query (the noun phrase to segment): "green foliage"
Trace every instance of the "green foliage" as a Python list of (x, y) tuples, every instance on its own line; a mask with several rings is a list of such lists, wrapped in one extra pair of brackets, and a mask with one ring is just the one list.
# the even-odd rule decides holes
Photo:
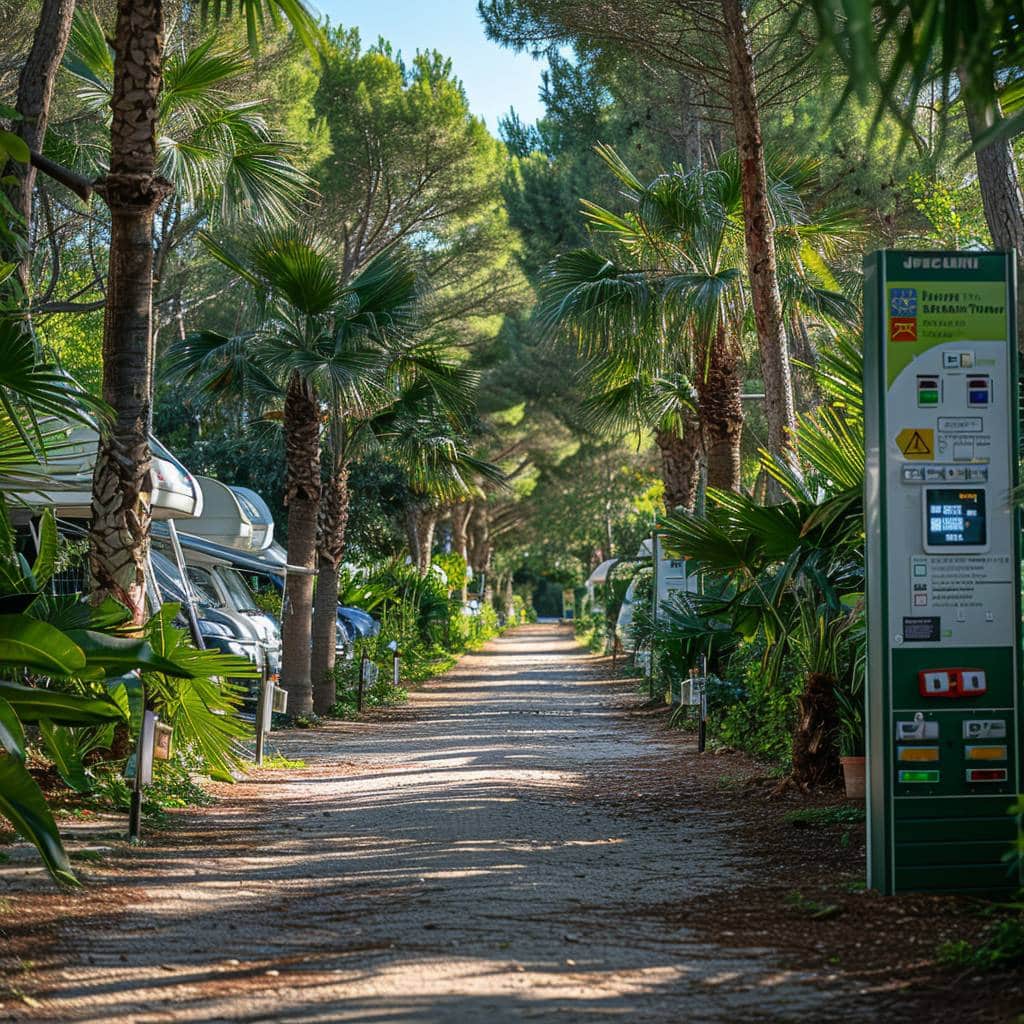
[(447, 584), (449, 591), (459, 591), (468, 580), (468, 568), (466, 560), (456, 552), (437, 554), (433, 559), (433, 564), (439, 566), (444, 572), (447, 578)]
[(745, 649), (729, 662), (730, 683), (710, 680), (708, 688), (708, 725), (710, 737), (722, 744), (745, 751), (760, 759), (782, 765), (787, 764), (790, 756), (796, 700), (803, 687), (803, 679), (796, 673), (783, 671), (777, 679), (770, 679), (764, 671), (761, 658), (756, 648)]
[(199, 650), (192, 646), (185, 630), (173, 625), (180, 609), (176, 604), (167, 603), (147, 622), (146, 633), (154, 649), (160, 656), (188, 673), (188, 678), (179, 679), (160, 671), (144, 671), (143, 676), (148, 703), (175, 731), (176, 742), (195, 753), (201, 758), (205, 771), (214, 778), (233, 782), (233, 772), (241, 765), (236, 743), (251, 736), (251, 727), (237, 717), (245, 690), (226, 680), (258, 677), (257, 669), (248, 659), (224, 654), (213, 649)]
[(846, 804), (827, 807), (805, 808), (787, 812), (785, 819), (788, 823), (798, 826), (824, 827), (864, 823), (866, 819), (866, 813), (863, 807)]
[(936, 958), (939, 964), (959, 970), (984, 971), (1007, 969), (1024, 963), (1024, 916), (1017, 914), (999, 920), (987, 927), (984, 938), (977, 944), (964, 939), (943, 942), (936, 950)]

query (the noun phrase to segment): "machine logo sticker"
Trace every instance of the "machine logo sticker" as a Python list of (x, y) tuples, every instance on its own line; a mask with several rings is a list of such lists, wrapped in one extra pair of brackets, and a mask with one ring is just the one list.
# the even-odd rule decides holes
[(910, 317), (890, 317), (890, 340), (893, 342), (913, 342), (917, 340), (917, 322), (916, 318)]
[(890, 317), (917, 317), (917, 288), (892, 288), (890, 292)]

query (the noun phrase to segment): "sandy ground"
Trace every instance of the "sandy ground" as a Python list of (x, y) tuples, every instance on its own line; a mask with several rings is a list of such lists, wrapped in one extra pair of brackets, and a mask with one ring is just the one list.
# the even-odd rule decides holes
[[(716, 948), (654, 909), (746, 883), (772, 866), (757, 862), (730, 837), (734, 827), (726, 811), (680, 807), (678, 816), (624, 817), (586, 795), (642, 766), (672, 772), (680, 746), (659, 739), (647, 722), (624, 715), (622, 689), (608, 684), (563, 626), (523, 627), (463, 660), (453, 672), (413, 695), (409, 705), (367, 721), (274, 735), (281, 753), (307, 760), (307, 771), (267, 771), (229, 790), (214, 808), (183, 814), (175, 828), (126, 856), (84, 868), (91, 895), (57, 897), (53, 944), (25, 969), (30, 1005), (9, 998), (0, 1005), (0, 1019), (72, 1022), (396, 1022), (627, 1021), (631, 1022), (864, 1021), (877, 1020), (875, 995), (848, 980), (783, 969), (768, 950)], [(11, 905), (42, 886), (37, 868), (8, 868), (0, 882)]]

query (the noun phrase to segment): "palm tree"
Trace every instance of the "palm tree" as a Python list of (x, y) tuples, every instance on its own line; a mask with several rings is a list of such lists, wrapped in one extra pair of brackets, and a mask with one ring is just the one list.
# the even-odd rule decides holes
[(668, 368), (663, 373), (657, 363), (685, 353), (669, 353), (664, 346), (652, 346), (650, 354), (656, 365), (650, 368), (634, 358), (648, 353), (620, 353), (593, 360), (584, 366), (581, 374), (586, 396), (579, 405), (583, 426), (599, 435), (620, 438), (635, 431), (640, 438), (645, 430), (652, 433), (660, 454), (665, 506), (667, 510), (694, 508), (703, 446), (700, 439), (701, 430), (693, 386), (688, 375)]
[[(608, 254), (595, 248), (568, 253), (552, 261), (542, 282), (541, 317), (549, 327), (574, 333), (582, 351), (600, 356), (598, 379), (608, 377), (609, 420), (621, 419), (622, 402), (644, 412), (636, 424), (655, 427), (664, 467), (679, 456), (670, 441), (680, 439), (651, 401), (650, 384), (690, 375), (696, 394), (702, 435), (689, 437), (688, 452), (703, 448), (710, 486), (729, 491), (739, 489), (744, 365), (742, 341), (748, 318), (744, 271), (743, 180), (736, 154), (725, 154), (714, 167), (686, 172), (678, 168), (644, 185), (608, 146), (597, 150), (617, 179), (632, 208), (622, 216), (584, 200), (583, 209), (596, 236), (608, 239)], [(801, 161), (776, 167), (769, 185), (787, 299), (828, 317), (845, 308), (819, 254), (833, 252), (845, 221), (835, 216), (820, 224), (810, 224), (797, 190), (812, 180), (813, 166)], [(666, 495), (687, 495), (684, 507), (692, 507), (692, 488), (670, 483), (666, 472)], [(683, 460), (688, 474), (694, 457)]]
[[(195, 384), (206, 399), (242, 397), (251, 412), (265, 410), (282, 421), (286, 458), (286, 504), (288, 508), (288, 562), (311, 572), (290, 578), (282, 618), (282, 679), (297, 714), (309, 713), (313, 709), (310, 652), (313, 595), (321, 501), (321, 448), (326, 427), (331, 440), (332, 471), (345, 462), (344, 415), (362, 418), (387, 405), (391, 399), (383, 356), (388, 336), (403, 329), (417, 294), (415, 271), (398, 254), (385, 252), (348, 283), (343, 283), (331, 242), (299, 228), (263, 229), (238, 246), (221, 244), (204, 235), (208, 249), (254, 291), (257, 304), (252, 328), (234, 338), (201, 331), (170, 347), (169, 372), (173, 377)], [(328, 477), (335, 494), (342, 492), (345, 478), (334, 472)], [(334, 579), (331, 629), (333, 649), (337, 583)]]
[[(352, 460), (372, 452), (389, 452), (391, 439), (386, 434), (398, 411), (426, 405), (442, 411), (454, 425), (461, 424), (472, 408), (477, 376), (450, 362), (432, 343), (415, 340), (418, 290), (410, 257), (393, 253), (393, 258), (375, 260), (380, 285), (371, 302), (368, 295), (363, 316), (336, 331), (335, 345), (363, 355), (376, 385), (372, 399), (364, 392), (356, 403), (328, 380), (323, 392), (330, 395), (326, 451), (330, 462), (321, 499), (318, 550), (318, 578), (312, 618), (313, 643), (311, 665), (316, 710), (323, 713), (335, 702), (333, 677), (339, 569), (344, 551), (349, 504), (348, 477)], [(401, 448), (390, 452), (401, 463)]]
[[(94, 475), (90, 561), (95, 599), (111, 594), (131, 608), (134, 623), (140, 625), (144, 615), (143, 571), (150, 519), (148, 493), (151, 458), (148, 441), (151, 406), (153, 357), (152, 346), (153, 250), (155, 213), (175, 187), (161, 172), (158, 142), (165, 42), (162, 0), (118, 0), (115, 28), (112, 38), (110, 148), (106, 172), (94, 183), (53, 162), (33, 158), (33, 163), (86, 198), (94, 189), (106, 203), (111, 215), (109, 257), (104, 325), (103, 395), (114, 411), (113, 424), (101, 434)], [(227, 7), (201, 2), (202, 17), (243, 16), (251, 50), (256, 48), (260, 28), (268, 22), (279, 25), (283, 15), (311, 52), (318, 47), (322, 32), (302, 0), (243, 0)], [(67, 39), (63, 36), (54, 43), (62, 48)]]
[[(111, 232), (105, 325), (103, 396), (116, 413), (110, 428), (101, 433), (94, 475), (90, 562), (95, 600), (111, 594), (131, 609), (137, 625), (144, 617), (144, 571), (149, 523), (148, 492), (151, 459), (148, 438), (151, 410), (153, 354), (154, 215), (176, 188), (184, 201), (207, 209), (219, 198), (221, 215), (228, 209), (266, 219), (283, 215), (309, 191), (306, 179), (283, 158), (282, 147), (269, 134), (258, 113), (259, 104), (230, 102), (228, 86), (246, 71), (245, 57), (219, 48), (212, 36), (191, 50), (179, 45), (165, 61), (161, 3), (157, 0), (139, 4), (120, 3), (112, 48), (95, 16), (81, 15), (74, 26), (69, 67), (80, 83), (79, 96), (110, 126), (110, 152), (86, 144), (75, 149), (80, 159), (89, 160), (100, 173), (96, 189), (110, 207)], [(303, 12), (289, 0), (282, 0), (280, 7), (295, 7), (296, 17)], [(251, 18), (255, 9), (252, 3), (243, 6)]]
[(832, 780), (839, 769), (833, 737), (836, 713), (835, 692), (842, 683), (859, 693), (855, 656), (842, 660), (857, 640), (862, 617), (863, 564), (863, 418), (860, 351), (855, 344), (841, 337), (821, 358), (816, 373), (828, 400), (819, 409), (798, 418), (798, 438), (806, 479), (795, 473), (786, 461), (763, 451), (764, 466), (779, 483), (786, 500), (766, 508), (745, 495), (709, 490), (709, 508), (704, 515), (668, 515), (664, 532), (669, 548), (684, 555), (705, 578), (705, 594), (671, 613), (661, 639), (676, 651), (722, 650), (739, 639), (759, 635), (765, 642), (764, 668), (769, 682), (778, 681), (787, 654), (794, 653), (805, 669), (805, 688), (798, 701), (793, 740), (793, 780), (804, 789)]

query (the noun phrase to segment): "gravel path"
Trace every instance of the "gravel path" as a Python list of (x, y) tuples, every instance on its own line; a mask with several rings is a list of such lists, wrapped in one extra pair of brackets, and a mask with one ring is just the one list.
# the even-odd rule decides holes
[(91, 872), (123, 897), (70, 917), (34, 988), (41, 1005), (29, 1017), (64, 1022), (453, 1022), (572, 1021), (685, 1022), (872, 1020), (872, 1013), (850, 990), (780, 969), (767, 952), (718, 950), (696, 942), (689, 932), (640, 913), (645, 907), (710, 891), (749, 877), (755, 868), (729, 841), (730, 822), (714, 811), (681, 808), (678, 817), (626, 818), (587, 800), (583, 791), (606, 777), (622, 777), (640, 758), (672, 769), (672, 744), (659, 743), (648, 724), (624, 714), (621, 688), (608, 684), (562, 626), (525, 626), (463, 660), (453, 672), (413, 696), (409, 706), (360, 723), (336, 724), (322, 731), (274, 734), (282, 753), (306, 759), (309, 770), (267, 772), (226, 792), (225, 798), (115, 867)]

